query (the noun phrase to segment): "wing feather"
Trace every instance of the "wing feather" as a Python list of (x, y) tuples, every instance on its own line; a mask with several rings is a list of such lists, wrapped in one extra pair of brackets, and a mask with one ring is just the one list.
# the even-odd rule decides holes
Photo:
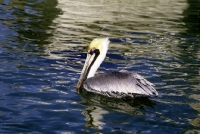
[(112, 72), (98, 75), (90, 78), (86, 80), (83, 86), (87, 91), (102, 94), (111, 97), (123, 98), (124, 97), (133, 97), (136, 95), (145, 95), (143, 96), (159, 95), (153, 86), (153, 84), (148, 81), (138, 74), (137, 73), (133, 73), (126, 71), (122, 70), (124, 71), (116, 72)]

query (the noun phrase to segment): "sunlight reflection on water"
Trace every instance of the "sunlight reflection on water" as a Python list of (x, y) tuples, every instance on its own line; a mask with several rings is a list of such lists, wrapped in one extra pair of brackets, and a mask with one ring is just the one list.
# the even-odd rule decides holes
[[(22, 1), (15, 0), (11, 1), (5, 1), (0, 4), (0, 30), (0, 66), (1, 101), (0, 114), (1, 128), (0, 132), (15, 133), (33, 132), (40, 133), (81, 133), (85, 132), (96, 133), (105, 133), (109, 132), (120, 133), (193, 133), (198, 132), (199, 126), (199, 71), (199, 35), (195, 28), (197, 24), (191, 20), (190, 15), (199, 9), (197, 3), (190, 3), (183, 0), (154, 0), (150, 1), (144, 0), (139, 1), (135, 0), (116, 1), (112, 0), (90, 1), (81, 0), (77, 1), (61, 0), (44, 1), (40, 0), (34, 1)], [(156, 88), (161, 95), (157, 98), (152, 98), (145, 100), (135, 100), (127, 101), (103, 97), (98, 95), (89, 93), (81, 94), (76, 93), (75, 86), (86, 57), (86, 51), (88, 43), (93, 39), (99, 37), (109, 37), (111, 42), (107, 56), (97, 73), (107, 72), (115, 70), (125, 69), (130, 71), (134, 71), (140, 74), (156, 85)]]

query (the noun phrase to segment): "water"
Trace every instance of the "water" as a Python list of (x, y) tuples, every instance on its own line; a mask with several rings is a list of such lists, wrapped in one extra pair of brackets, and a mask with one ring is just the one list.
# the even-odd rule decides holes
[[(1, 86), (0, 91), (0, 133), (116, 133), (200, 133), (200, 97), (199, 93), (200, 85), (200, 71), (199, 67), (200, 59), (200, 36), (198, 20), (198, 11), (200, 8), (200, 1), (196, 0), (178, 0), (174, 1), (170, 0), (151, 0), (153, 1), (141, 0), (108, 1), (78, 0), (71, 1), (63, 0), (25, 0), (0, 0), (0, 82)], [(107, 57), (99, 69), (98, 73), (106, 72), (123, 69), (137, 72), (156, 85), (156, 89), (160, 94), (159, 98), (141, 99), (126, 101), (115, 99), (107, 98), (94, 94), (78, 94), (75, 89), (86, 55), (87, 44), (93, 39), (99, 37), (110, 37), (111, 42)]]

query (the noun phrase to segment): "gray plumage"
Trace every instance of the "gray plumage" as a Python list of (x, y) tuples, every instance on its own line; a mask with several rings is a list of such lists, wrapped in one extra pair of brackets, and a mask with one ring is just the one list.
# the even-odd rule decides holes
[(96, 93), (104, 95), (111, 97), (119, 98), (130, 97), (132, 98), (136, 96), (147, 96), (158, 95), (157, 91), (153, 88), (153, 84), (148, 81), (138, 74), (125, 71), (106, 73), (108, 74), (104, 74), (96, 75), (95, 77), (95, 73), (100, 65), (103, 61), (106, 56), (107, 51), (109, 42), (110, 42), (108, 38), (97, 38), (99, 39), (95, 39), (89, 44), (88, 49), (87, 57), (84, 65), (78, 82), (76, 86), (77, 91), (79, 92), (79, 89), (83, 86), (87, 91)]
[(116, 72), (113, 72), (102, 74), (97, 75), (93, 77), (87, 79), (83, 85), (83, 86), (87, 91), (96, 93), (108, 96), (109, 97), (123, 98), (126, 97), (145, 96), (157, 96), (158, 94), (156, 90), (154, 89), (153, 84), (148, 81), (138, 74), (136, 73), (126, 71), (122, 71), (118, 72), (114, 71)]

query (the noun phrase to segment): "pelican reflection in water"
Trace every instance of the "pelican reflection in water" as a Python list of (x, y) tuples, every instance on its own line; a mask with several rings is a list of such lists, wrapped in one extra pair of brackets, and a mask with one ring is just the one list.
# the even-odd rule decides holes
[(132, 98), (139, 96), (157, 96), (158, 94), (154, 87), (153, 88), (153, 84), (148, 81), (138, 74), (134, 72), (129, 72), (124, 70), (120, 71), (117, 71), (95, 75), (95, 73), (100, 65), (103, 61), (106, 56), (106, 55), (108, 48), (109, 42), (110, 42), (108, 38), (99, 38), (95, 39), (89, 44), (88, 49), (87, 57), (79, 80), (76, 89), (79, 91), (82, 86), (85, 89), (89, 92), (91, 92), (103, 95), (110, 97), (121, 98), (131, 97)]

